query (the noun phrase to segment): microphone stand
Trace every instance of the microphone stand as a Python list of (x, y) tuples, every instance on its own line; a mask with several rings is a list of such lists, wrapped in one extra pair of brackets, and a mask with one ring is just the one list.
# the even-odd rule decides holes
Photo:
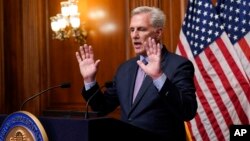
[(103, 87), (97, 88), (99, 89), (95, 91), (89, 98), (86, 103), (86, 110), (85, 115), (85, 119), (88, 119), (89, 117), (88, 106), (89, 108), (89, 103), (92, 99), (98, 92), (102, 90), (102, 88), (106, 87), (105, 86), (101, 86)]
[(44, 93), (52, 89), (60, 87), (63, 88), (69, 88), (70, 87), (70, 83), (62, 83), (62, 84), (55, 86), (51, 87), (40, 92), (28, 98), (22, 103), (20, 107), (20, 111), (21, 111), (24, 105), (29, 101)]
[(89, 103), (97, 93), (103, 89), (105, 87), (109, 87), (113, 86), (114, 82), (113, 84), (113, 81), (109, 81), (107, 82), (102, 86), (95, 91), (89, 98), (86, 103), (86, 110), (85, 115), (85, 119), (88, 119), (89, 117), (88, 106), (89, 108)]

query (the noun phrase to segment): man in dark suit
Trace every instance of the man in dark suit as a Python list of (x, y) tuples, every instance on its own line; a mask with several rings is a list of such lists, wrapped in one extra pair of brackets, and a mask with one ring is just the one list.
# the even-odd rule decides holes
[[(134, 50), (137, 56), (125, 62), (119, 66), (113, 80), (114, 84), (103, 93), (100, 90), (91, 100), (90, 105), (93, 110), (105, 115), (111, 112), (120, 106), (121, 112), (121, 120), (133, 125), (152, 132), (155, 133), (164, 140), (172, 140), (179, 141), (186, 140), (184, 122), (190, 120), (195, 116), (197, 109), (197, 104), (193, 79), (194, 75), (194, 68), (192, 63), (186, 59), (173, 53), (168, 52), (164, 45), (161, 42), (161, 38), (165, 21), (165, 15), (160, 9), (152, 7), (143, 6), (134, 9), (131, 14), (130, 29), (130, 33)], [(99, 86), (95, 79), (99, 62), (101, 60), (94, 60), (94, 54), (91, 46), (85, 44), (84, 46), (80, 47), (79, 52), (76, 52), (76, 57), (79, 64), (81, 74), (84, 80), (83, 96), (87, 101), (93, 93), (99, 89)], [(138, 86), (137, 79), (139, 76), (139, 71), (141, 71), (143, 77), (141, 86)], [(138, 88), (138, 92), (134, 91)]]

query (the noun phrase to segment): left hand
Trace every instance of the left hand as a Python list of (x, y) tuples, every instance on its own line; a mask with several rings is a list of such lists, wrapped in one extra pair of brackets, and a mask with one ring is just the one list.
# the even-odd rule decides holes
[(137, 63), (146, 74), (150, 76), (153, 80), (156, 79), (161, 76), (163, 72), (162, 73), (161, 66), (161, 52), (160, 43), (156, 44), (155, 39), (149, 38), (148, 37), (148, 42), (144, 42), (144, 47), (146, 51), (148, 58), (148, 63), (146, 66), (142, 61), (138, 60)]

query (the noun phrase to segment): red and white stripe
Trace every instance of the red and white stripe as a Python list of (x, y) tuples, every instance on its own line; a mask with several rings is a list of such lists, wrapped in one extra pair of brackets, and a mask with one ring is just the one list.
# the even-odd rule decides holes
[(185, 36), (181, 30), (180, 36), (180, 40), (176, 50), (176, 53), (186, 57), (193, 62), (195, 69), (195, 75), (194, 82), (195, 80), (197, 98), (198, 104), (198, 109), (196, 117), (188, 123), (189, 130), (192, 135), (192, 139), (197, 141), (204, 140), (202, 141), (210, 140), (217, 141), (229, 140), (229, 126), (232, 124), (249, 124), (250, 115), (250, 88), (247, 76), (235, 51), (233, 46), (227, 37), (226, 33), (223, 33), (220, 38), (216, 39), (216, 41), (210, 44), (204, 51), (194, 58), (189, 45)]
[(236, 43), (234, 46), (236, 53), (237, 51), (238, 57), (240, 60), (243, 68), (245, 72), (249, 82), (250, 80), (250, 32), (247, 34), (237, 42)]

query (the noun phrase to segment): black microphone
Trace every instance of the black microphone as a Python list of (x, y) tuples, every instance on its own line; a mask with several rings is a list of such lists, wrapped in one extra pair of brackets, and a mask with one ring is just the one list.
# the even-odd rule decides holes
[(86, 103), (86, 110), (85, 115), (85, 119), (88, 119), (89, 117), (88, 106), (89, 108), (89, 103), (97, 93), (105, 87), (108, 88), (113, 86), (114, 84), (114, 82), (112, 81), (106, 81), (108, 82), (104, 82), (106, 83), (102, 86), (92, 94), (89, 98)]
[(71, 87), (71, 84), (69, 82), (66, 82), (62, 83), (58, 85), (50, 87), (32, 96), (28, 98), (21, 104), (20, 109), (21, 111), (22, 109), (22, 107), (29, 101), (46, 92), (52, 89), (60, 87), (61, 88), (67, 88)]

